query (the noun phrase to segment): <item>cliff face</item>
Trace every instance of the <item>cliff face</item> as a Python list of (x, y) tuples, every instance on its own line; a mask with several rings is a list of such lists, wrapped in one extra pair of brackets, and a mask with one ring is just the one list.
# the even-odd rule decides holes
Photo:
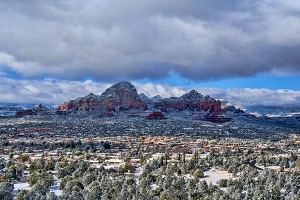
[(117, 84), (116, 84), (109, 88), (104, 92), (102, 94), (100, 97), (101, 100), (107, 104), (109, 104), (107, 108), (111, 109), (114, 107), (119, 106), (120, 111), (121, 110), (134, 109), (141, 109), (146, 110), (147, 108), (147, 104), (141, 100), (138, 94), (136, 89), (131, 83), (127, 82), (121, 82)]
[(121, 82), (114, 85), (109, 88), (105, 91), (99, 96), (99, 95), (90, 94), (84, 97), (79, 98), (75, 100), (72, 100), (63, 104), (59, 106), (58, 111), (59, 112), (74, 111), (81, 110), (90, 111), (88, 110), (104, 109), (108, 111), (116, 111), (117, 108), (121, 110), (134, 109), (140, 109), (147, 110), (147, 104), (140, 100), (140, 98), (135, 88), (131, 83), (127, 82)]
[(83, 110), (88, 111), (91, 109), (95, 109), (99, 107), (100, 106), (99, 97), (98, 95), (95, 95), (91, 93), (92, 94), (86, 95), (88, 96), (83, 97), (73, 100), (66, 102), (58, 107), (58, 111), (62, 111), (77, 110)]
[(185, 94), (178, 98), (177, 97), (173, 97), (160, 100), (159, 102), (155, 103), (155, 107), (156, 109), (160, 109), (162, 111), (167, 111), (167, 109), (172, 109), (180, 111), (187, 110), (195, 110), (199, 111), (203, 110), (208, 112), (208, 116), (217, 116), (222, 114), (221, 103), (221, 101), (217, 100), (214, 99), (209, 96), (204, 96), (200, 93), (194, 90), (193, 90), (186, 94)]

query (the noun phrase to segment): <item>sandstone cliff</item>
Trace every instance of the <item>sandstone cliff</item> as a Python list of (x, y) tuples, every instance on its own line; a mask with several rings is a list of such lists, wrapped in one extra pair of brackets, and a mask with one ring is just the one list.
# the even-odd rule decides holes
[(63, 112), (83, 110), (87, 111), (92, 110), (103, 109), (109, 111), (116, 111), (117, 109), (121, 110), (136, 109), (140, 109), (147, 110), (147, 104), (141, 100), (135, 88), (131, 83), (127, 82), (121, 82), (112, 86), (105, 91), (100, 95), (96, 95), (92, 94), (92, 93), (84, 97), (81, 97), (77, 99), (66, 102), (64, 104), (60, 105), (58, 109), (58, 113)]
[(222, 114), (221, 103), (221, 101), (210, 97), (211, 96), (204, 96), (200, 93), (194, 90), (193, 90), (186, 94), (185, 94), (178, 98), (178, 97), (165, 98), (154, 104), (156, 109), (160, 109), (162, 111), (167, 111), (167, 109), (172, 109), (180, 111), (187, 110), (208, 111), (207, 116), (217, 116)]

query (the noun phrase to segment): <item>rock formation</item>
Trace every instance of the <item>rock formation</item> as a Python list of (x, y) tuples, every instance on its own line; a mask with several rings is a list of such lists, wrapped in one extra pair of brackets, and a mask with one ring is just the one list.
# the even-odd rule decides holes
[(245, 113), (242, 109), (238, 108), (237, 108), (234, 106), (228, 106), (223, 109), (221, 110), (226, 113), (227, 112), (231, 112), (239, 114), (241, 113)]
[(131, 83), (127, 82), (121, 82), (114, 85), (109, 88), (105, 91), (99, 96), (99, 95), (90, 94), (84, 97), (81, 97), (75, 100), (72, 100), (63, 104), (58, 107), (58, 113), (72, 111), (84, 110), (85, 111), (101, 109), (105, 110), (109, 112), (116, 111), (117, 109), (121, 110), (138, 109), (147, 110), (147, 104), (141, 100), (135, 88)]
[(148, 114), (150, 115), (146, 117), (146, 119), (153, 120), (161, 120), (166, 119), (166, 118), (163, 113), (159, 112), (154, 112), (150, 114)]
[(161, 99), (162, 101), (162, 97), (159, 95), (157, 95), (149, 99), (153, 100), (151, 101), (155, 103), (156, 103), (160, 101)]
[(146, 103), (147, 103), (148, 109), (151, 110), (155, 110), (154, 105), (161, 100), (162, 100), (162, 97), (158, 95), (155, 96), (151, 98), (148, 97), (144, 94), (142, 93), (139, 95), (141, 100)]
[(27, 109), (16, 112), (16, 117), (21, 117), (33, 115), (52, 115), (54, 114), (50, 109), (46, 107), (41, 104), (38, 107), (30, 109)]
[[(164, 112), (174, 110), (180, 111), (187, 110), (199, 112), (199, 119), (219, 123), (223, 123), (231, 119), (223, 116), (223, 113), (231, 111), (236, 113), (240, 113), (244, 112), (234, 107), (228, 107), (222, 111), (222, 104), (220, 100), (217, 100), (209, 96), (204, 96), (200, 93), (194, 90), (179, 97), (163, 98), (158, 95), (150, 98), (143, 94), (138, 95), (136, 88), (130, 82), (120, 82), (110, 87), (100, 95), (90, 94), (86, 96), (75, 99), (60, 105), (57, 111), (57, 114), (66, 114), (70, 112), (85, 111), (100, 110), (107, 114), (102, 115), (105, 116), (114, 116), (114, 112), (129, 110), (140, 110), (140, 111), (149, 109), (155, 111), (160, 110), (161, 112), (153, 112), (146, 118), (152, 120), (166, 119), (162, 112)], [(129, 111), (127, 117), (140, 117), (139, 113), (135, 111)]]
[(187, 110), (208, 111), (207, 116), (217, 116), (222, 114), (221, 103), (221, 101), (210, 97), (211, 96), (204, 96), (200, 93), (194, 90), (193, 90), (186, 94), (185, 94), (178, 98), (174, 97), (163, 99), (156, 103), (154, 107), (161, 110), (162, 111), (167, 111), (167, 109), (172, 109), (180, 111)]
[(147, 96), (143, 93), (141, 93), (140, 95), (139, 93), (140, 100), (148, 104), (150, 104), (154, 102)]

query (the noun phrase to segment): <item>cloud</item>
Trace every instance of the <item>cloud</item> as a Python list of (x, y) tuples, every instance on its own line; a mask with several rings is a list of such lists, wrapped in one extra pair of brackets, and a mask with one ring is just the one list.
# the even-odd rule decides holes
[(229, 102), (234, 105), (240, 106), (259, 105), (290, 105), (299, 106), (300, 98), (300, 91), (283, 89), (272, 90), (264, 88), (233, 88), (229, 89), (209, 88), (202, 88), (197, 90), (204, 94), (208, 94), (215, 98), (223, 99)]
[(148, 83), (144, 84), (138, 83), (133, 83), (139, 93), (144, 93), (146, 96), (151, 97), (158, 95), (162, 96), (163, 97), (170, 97), (174, 96), (177, 97), (182, 95), (186, 93), (187, 91), (186, 89), (179, 87), (174, 87), (165, 85)]
[(100, 94), (107, 88), (111, 86), (111, 84), (94, 82), (90, 80), (85, 81), (81, 82), (77, 81), (62, 81), (55, 79), (31, 80), (23, 79), (25, 80), (17, 80), (10, 78), (0, 77), (0, 91), (1, 95), (0, 98), (0, 102), (5, 103), (42, 103), (59, 104), (81, 96), (84, 96), (90, 93)]
[[(63, 81), (55, 79), (27, 80), (28, 79), (17, 80), (0, 76), (0, 102), (5, 103), (38, 103), (59, 104), (92, 93), (100, 95), (106, 89), (112, 85), (111, 83), (103, 83), (89, 80), (85, 81)], [(243, 88), (235, 89), (203, 88), (194, 88), (199, 92), (205, 95), (209, 95), (215, 98), (227, 100), (232, 104), (241, 106), (254, 105), (299, 105), (300, 99), (300, 91), (290, 90), (271, 90), (262, 88), (258, 89)], [(157, 95), (164, 97), (180, 96), (189, 91), (188, 89), (180, 87), (148, 83), (144, 84), (133, 82), (134, 85), (137, 89), (138, 93), (143, 93), (150, 97)]]
[[(261, 105), (293, 105), (300, 106), (300, 91), (283, 89), (272, 90), (264, 88), (232, 88), (228, 89), (214, 88), (193, 88), (204, 95), (209, 95), (214, 98), (219, 99), (225, 100), (234, 105), (238, 106)], [(134, 83), (138, 91), (144, 93), (148, 96), (152, 96), (158, 94), (164, 97), (171, 97), (173, 96), (178, 97), (190, 91), (190, 90), (180, 87), (149, 83), (145, 84), (140, 84)]]
[(194, 80), (205, 80), (252, 76), (259, 73), (268, 72), (279, 74), (300, 74), (300, 60), (299, 56), (300, 46), (300, 3), (293, 0), (268, 0), (222, 1), (188, 0), (184, 1), (174, 0), (160, 1), (156, 0), (148, 1), (131, 0), (122, 2), (113, 0), (107, 0), (99, 1), (95, 0), (37, 1), (11, 1), (0, 1), (0, 64), (9, 68), (25, 78), (34, 78), (49, 77), (72, 80), (83, 80), (88, 77), (100, 81), (112, 81), (128, 79), (135, 80), (143, 78), (158, 79), (176, 73), (187, 79)]

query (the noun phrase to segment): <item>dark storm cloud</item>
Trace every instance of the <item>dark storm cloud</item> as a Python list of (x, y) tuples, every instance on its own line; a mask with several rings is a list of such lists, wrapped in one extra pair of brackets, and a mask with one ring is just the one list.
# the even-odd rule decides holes
[(299, 57), (300, 47), (300, 3), (294, 0), (226, 1), (185, 0), (187, 1), (171, 0), (161, 1), (155, 0), (146, 2), (137, 0), (121, 1), (110, 0), (42, 1), (33, 0), (25, 1), (0, 1), (0, 66), (5, 66), (25, 77), (41, 77), (47, 75), (58, 78), (77, 80), (88, 77), (100, 80), (118, 80), (147, 78), (156, 79), (167, 76), (171, 73), (177, 73), (188, 79), (198, 80), (217, 79), (254, 75), (263, 72), (270, 72), (280, 74), (300, 73), (300, 61)]

